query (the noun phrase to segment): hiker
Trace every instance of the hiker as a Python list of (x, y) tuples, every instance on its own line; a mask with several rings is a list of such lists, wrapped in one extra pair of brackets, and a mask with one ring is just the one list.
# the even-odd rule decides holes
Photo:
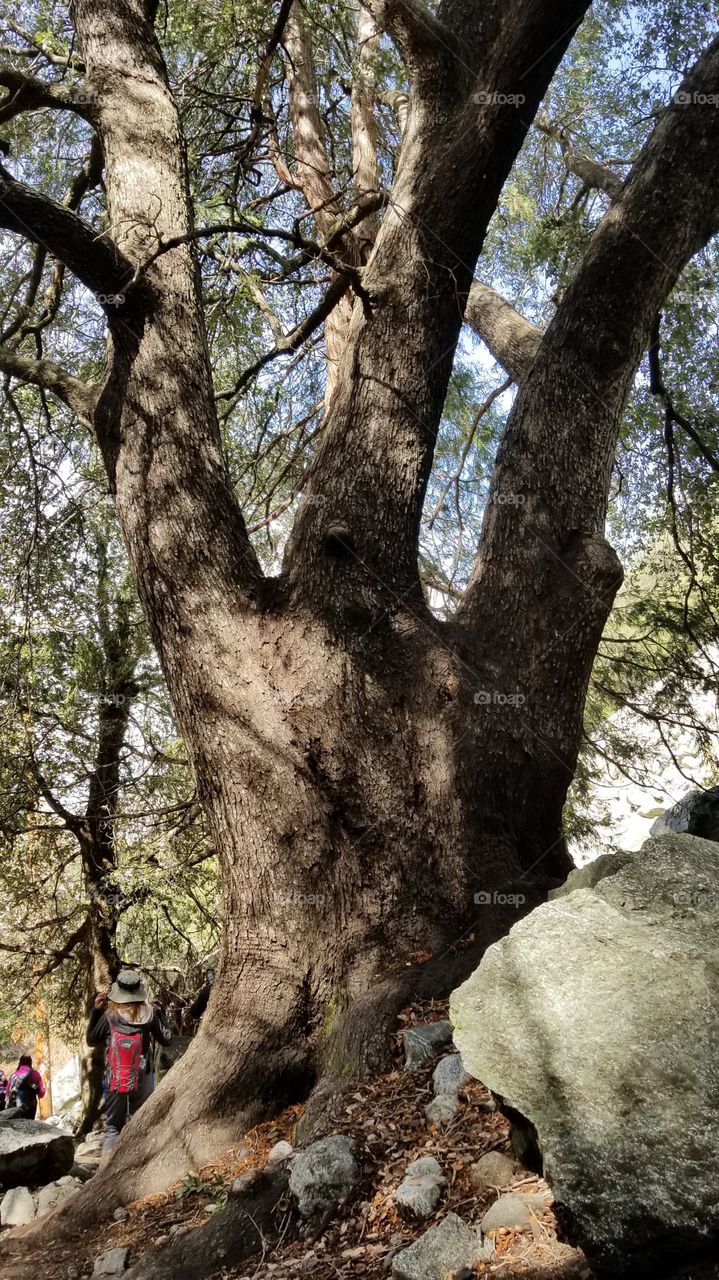
[(102, 1156), (106, 1155), (114, 1145), (121, 1130), (152, 1092), (154, 1079), (152, 1061), (155, 1042), (168, 1046), (172, 1037), (159, 1012), (151, 1006), (140, 975), (133, 970), (121, 970), (108, 993), (97, 993), (85, 1036), (89, 1046), (105, 1043), (107, 1048), (105, 1079), (106, 1091), (106, 1131), (102, 1146)]
[(0, 1070), (0, 1111), (4, 1110), (6, 1105), (6, 1099), (7, 1077), (1, 1067)]
[(6, 1103), (8, 1107), (17, 1107), (17, 1118), (35, 1120), (37, 1109), (37, 1099), (45, 1096), (45, 1088), (41, 1075), (32, 1067), (32, 1057), (28, 1054), (22, 1054), (19, 1059), (17, 1068), (11, 1074), (7, 1082), (5, 1091)]

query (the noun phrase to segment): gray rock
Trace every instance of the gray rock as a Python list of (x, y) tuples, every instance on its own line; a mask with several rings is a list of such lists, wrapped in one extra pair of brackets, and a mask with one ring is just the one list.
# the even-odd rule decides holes
[(395, 1193), (395, 1200), (399, 1209), (413, 1218), (426, 1219), (432, 1216), (447, 1184), (438, 1161), (433, 1157), (420, 1157), (408, 1166), (403, 1180)]
[(170, 1226), (168, 1230), (168, 1236), (173, 1238), (185, 1235), (193, 1229), (192, 1224), (187, 1222), (179, 1222)]
[(597, 1269), (615, 1274), (661, 1274), (675, 1256), (685, 1264), (719, 1235), (719, 1198), (716, 1191), (716, 1152), (719, 1147), (717, 1064), (719, 1058), (719, 956), (715, 937), (719, 902), (719, 853), (716, 844), (688, 835), (654, 836), (616, 872), (538, 908), (487, 951), (477, 971), (452, 997), (455, 1037), (469, 1071), (534, 1125), (558, 1211)]
[(491, 1188), (504, 1188), (511, 1183), (517, 1166), (515, 1160), (503, 1152), (492, 1151), (484, 1154), (470, 1168), (470, 1180), (474, 1189), (481, 1190)]
[(0, 1204), (0, 1225), (8, 1227), (25, 1225), (33, 1221), (36, 1215), (36, 1207), (32, 1196), (26, 1186), (16, 1186), (5, 1193)]
[(46, 1184), (67, 1173), (73, 1165), (75, 1153), (73, 1137), (41, 1122), (11, 1117), (0, 1126), (0, 1184), (6, 1187)]
[(392, 1264), (392, 1275), (400, 1280), (444, 1280), (447, 1275), (462, 1267), (471, 1268), (477, 1259), (485, 1259), (492, 1254), (482, 1244), (479, 1233), (456, 1214), (450, 1212), (439, 1224), (431, 1228), (410, 1246), (396, 1255)]
[(267, 1157), (267, 1164), (273, 1164), (281, 1162), (289, 1158), (293, 1153), (293, 1147), (288, 1141), (278, 1141), (271, 1149)]
[(128, 1253), (128, 1248), (117, 1247), (109, 1250), (97, 1257), (94, 1264), (93, 1275), (110, 1276), (120, 1275), (125, 1271)]
[(548, 896), (549, 901), (564, 897), (577, 889), (586, 888), (593, 888), (603, 879), (621, 870), (634, 855), (623, 853), (619, 854), (609, 853), (603, 854), (584, 866), (576, 868), (570, 873), (563, 885), (549, 891)]
[(248, 1189), (255, 1181), (259, 1175), (259, 1169), (249, 1169), (237, 1176), (233, 1181), (231, 1185), (232, 1192), (237, 1195), (245, 1193)]
[(405, 1070), (410, 1071), (417, 1070), (432, 1055), (452, 1039), (452, 1024), (445, 1020), (416, 1025), (403, 1031), (403, 1040), (405, 1052)]
[(697, 790), (689, 791), (675, 804), (656, 819), (649, 831), (652, 836), (674, 833), (686, 833), (712, 841), (719, 842), (719, 785), (703, 791)]
[(37, 1202), (36, 1217), (40, 1218), (57, 1209), (73, 1196), (82, 1184), (72, 1178), (63, 1178), (42, 1188), (37, 1196)]
[(455, 1095), (447, 1094), (441, 1094), (425, 1107), (425, 1116), (427, 1124), (441, 1130), (446, 1128), (451, 1124), (460, 1108), (459, 1101)]
[(290, 1175), (289, 1188), (292, 1195), (296, 1198), (300, 1214), (306, 1218), (312, 1218), (324, 1213), (336, 1202), (344, 1198), (353, 1190), (359, 1179), (360, 1171), (356, 1156), (356, 1145), (354, 1140), (344, 1135), (330, 1135), (314, 1143), (301, 1153)]
[(119, 1222), (123, 1222), (127, 1220), (129, 1215), (127, 1211), (123, 1207), (119, 1207), (113, 1212), (112, 1216), (114, 1221)]
[(521, 1227), (529, 1223), (533, 1214), (539, 1214), (551, 1204), (551, 1195), (510, 1193), (499, 1198), (484, 1215), (480, 1223), (481, 1232), (486, 1236), (495, 1233), (502, 1227), (510, 1228)]
[(441, 1059), (434, 1070), (432, 1081), (435, 1095), (449, 1094), (456, 1095), (460, 1089), (470, 1082), (472, 1078), (465, 1070), (459, 1053), (453, 1053)]
[(89, 1158), (93, 1158), (97, 1157), (99, 1160), (103, 1139), (103, 1134), (98, 1132), (92, 1131), (76, 1148), (75, 1155), (77, 1161), (83, 1163)]

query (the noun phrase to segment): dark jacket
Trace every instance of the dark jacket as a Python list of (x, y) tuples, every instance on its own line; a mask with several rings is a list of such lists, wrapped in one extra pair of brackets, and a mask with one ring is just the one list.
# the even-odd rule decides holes
[(166, 1026), (157, 1010), (146, 1005), (147, 1016), (137, 1023), (126, 1021), (118, 1010), (110, 1011), (94, 1008), (91, 1014), (86, 1033), (87, 1045), (94, 1046), (109, 1042), (110, 1035), (110, 1017), (117, 1029), (126, 1034), (142, 1032), (142, 1054), (147, 1065), (147, 1070), (152, 1070), (151, 1061), (151, 1052), (153, 1041), (167, 1046), (172, 1038), (172, 1033)]

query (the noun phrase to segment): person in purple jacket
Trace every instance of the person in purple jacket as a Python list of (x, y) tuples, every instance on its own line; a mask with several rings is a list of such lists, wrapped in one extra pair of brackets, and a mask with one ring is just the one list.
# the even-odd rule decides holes
[(37, 1108), (37, 1099), (45, 1096), (45, 1089), (41, 1076), (32, 1066), (32, 1058), (28, 1053), (20, 1056), (17, 1068), (11, 1074), (6, 1086), (6, 1102), (9, 1107), (16, 1106), (18, 1111), (18, 1118), (35, 1119)]

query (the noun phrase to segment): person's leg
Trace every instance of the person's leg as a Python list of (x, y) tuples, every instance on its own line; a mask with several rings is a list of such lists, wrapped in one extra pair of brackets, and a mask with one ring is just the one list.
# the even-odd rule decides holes
[(135, 1094), (129, 1095), (129, 1109), (130, 1115), (134, 1115), (137, 1110), (141, 1107), (153, 1091), (154, 1087), (154, 1074), (147, 1072), (140, 1076), (138, 1089)]
[(106, 1127), (102, 1145), (101, 1153), (104, 1157), (111, 1150), (128, 1119), (129, 1101), (129, 1095), (112, 1091), (108, 1091), (105, 1107)]

